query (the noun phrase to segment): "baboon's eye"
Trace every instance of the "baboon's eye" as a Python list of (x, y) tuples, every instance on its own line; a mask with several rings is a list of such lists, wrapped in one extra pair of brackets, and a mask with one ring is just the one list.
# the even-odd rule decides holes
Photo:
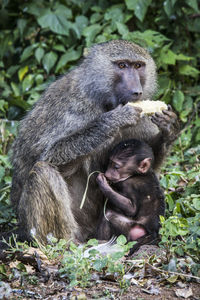
[(135, 63), (134, 64), (134, 68), (137, 69), (141, 68), (142, 64), (143, 63), (137, 62)]
[(111, 168), (115, 170), (122, 168), (121, 167), (121, 165), (117, 164), (119, 163), (113, 162), (112, 161)]
[(127, 66), (128, 65), (124, 62), (119, 62), (118, 65), (119, 68), (122, 69), (126, 68)]
[(114, 164), (113, 167), (113, 169), (117, 170), (120, 169), (121, 166), (117, 164)]

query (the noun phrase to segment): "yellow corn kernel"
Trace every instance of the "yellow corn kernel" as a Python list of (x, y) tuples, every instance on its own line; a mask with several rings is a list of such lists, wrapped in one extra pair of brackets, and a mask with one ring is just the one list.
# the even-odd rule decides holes
[(156, 112), (158, 112), (162, 113), (162, 110), (166, 110), (168, 109), (167, 104), (161, 101), (157, 100), (158, 101), (148, 100), (142, 100), (144, 101), (133, 102), (129, 102), (128, 104), (136, 107), (140, 107), (142, 110), (144, 114), (152, 115), (153, 114)]

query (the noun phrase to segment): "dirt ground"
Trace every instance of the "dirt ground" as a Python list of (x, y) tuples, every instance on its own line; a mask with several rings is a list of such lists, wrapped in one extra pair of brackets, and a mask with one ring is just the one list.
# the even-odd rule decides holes
[[(39, 259), (37, 262), (30, 249), (28, 255), (23, 255), (23, 253), (19, 253), (18, 256), (11, 259), (1, 257), (0, 266), (0, 273), (5, 275), (0, 282), (0, 299), (34, 299), (63, 300), (67, 299), (72, 300), (99, 299), (99, 300), (108, 299), (138, 300), (147, 299), (160, 299), (164, 300), (181, 299), (189, 299), (200, 300), (200, 283), (194, 280), (189, 277), (185, 278), (179, 276), (175, 278), (174, 282), (169, 282), (162, 276), (149, 266), (145, 268), (145, 275), (142, 269), (143, 275), (135, 276), (133, 272), (128, 274), (127, 277), (131, 274), (128, 287), (124, 290), (120, 288), (119, 283), (117, 283), (113, 276), (103, 276), (97, 273), (93, 274), (90, 285), (85, 288), (75, 287), (70, 289), (67, 282), (58, 276), (58, 264), (54, 262), (49, 262), (39, 249), (37, 249)], [(139, 251), (134, 254), (134, 258), (144, 258), (149, 257), (153, 254), (162, 255), (162, 251), (156, 246), (146, 246), (141, 247)], [(20, 263), (26, 267), (26, 271), (30, 276), (23, 276), (23, 267), (20, 271), (15, 267)], [(40, 261), (40, 267), (37, 266)]]
[[(159, 287), (155, 288), (156, 295), (142, 287), (138, 287), (134, 285), (130, 286), (124, 294), (120, 294), (119, 286), (112, 282), (107, 282), (103, 281), (94, 285), (93, 287), (83, 289), (79, 288), (67, 289), (65, 282), (51, 279), (46, 283), (40, 282), (34, 287), (31, 285), (26, 285), (23, 289), (19, 287), (16, 283), (10, 285), (12, 292), (9, 294), (7, 299), (44, 299), (52, 300), (57, 299), (62, 300), (69, 299), (73, 300), (98, 299), (121, 299), (125, 300), (160, 299), (164, 300), (181, 299), (193, 299), (197, 300), (200, 299), (200, 288), (199, 284), (194, 283), (190, 283), (186, 284), (184, 290), (191, 291), (192, 295), (186, 298), (176, 295), (177, 291), (182, 289), (178, 285), (172, 286), (165, 286), (159, 285)], [(157, 286), (156, 279), (155, 281), (155, 287)], [(5, 299), (7, 298), (0, 298), (1, 299)]]

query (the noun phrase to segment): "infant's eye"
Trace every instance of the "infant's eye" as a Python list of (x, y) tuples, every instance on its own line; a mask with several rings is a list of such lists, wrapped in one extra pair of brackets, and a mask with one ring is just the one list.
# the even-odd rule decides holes
[(118, 65), (119, 68), (122, 69), (126, 68), (127, 66), (128, 65), (124, 62), (119, 62)]
[(141, 68), (142, 64), (138, 62), (136, 63), (134, 63), (134, 68), (137, 69)]
[(120, 165), (116, 164), (112, 167), (115, 169), (119, 169), (120, 167)]

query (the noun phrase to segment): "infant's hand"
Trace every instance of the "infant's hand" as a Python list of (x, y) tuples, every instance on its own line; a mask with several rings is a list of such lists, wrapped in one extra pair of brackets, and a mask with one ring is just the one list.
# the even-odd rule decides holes
[(100, 189), (105, 190), (105, 189), (110, 188), (110, 187), (106, 178), (104, 174), (102, 173), (100, 173), (97, 177), (97, 179), (96, 180), (100, 188)]

